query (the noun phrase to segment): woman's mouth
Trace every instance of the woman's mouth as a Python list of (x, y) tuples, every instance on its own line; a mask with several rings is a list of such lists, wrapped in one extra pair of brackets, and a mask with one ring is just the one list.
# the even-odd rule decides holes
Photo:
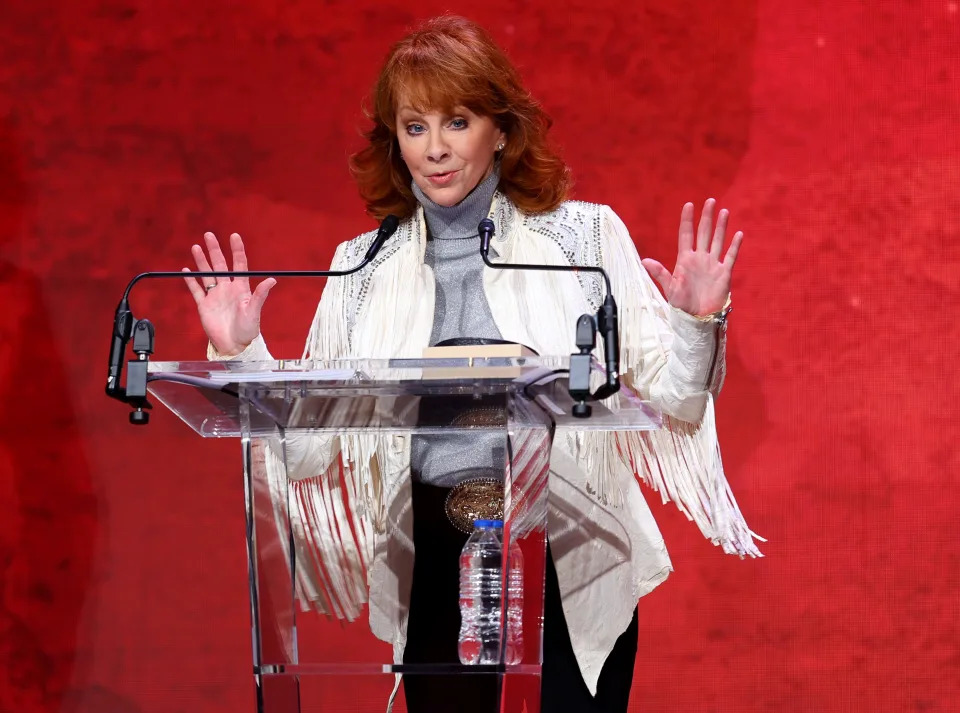
[(433, 174), (427, 177), (430, 182), (439, 186), (445, 185), (451, 181), (458, 172), (459, 171), (451, 171), (447, 172)]

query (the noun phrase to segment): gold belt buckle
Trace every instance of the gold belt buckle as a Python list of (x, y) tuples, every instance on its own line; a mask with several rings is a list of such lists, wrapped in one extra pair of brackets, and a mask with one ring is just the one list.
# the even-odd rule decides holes
[(503, 493), (504, 485), (501, 481), (491, 478), (475, 478), (461, 483), (454, 487), (447, 496), (445, 502), (445, 509), (448, 519), (455, 528), (467, 534), (473, 533), (474, 521), (479, 519), (503, 520)]
[(496, 406), (494, 407), (483, 407), (466, 409), (455, 416), (451, 422), (451, 426), (462, 428), (473, 428), (490, 427), (497, 428), (506, 426), (506, 412), (504, 408)]

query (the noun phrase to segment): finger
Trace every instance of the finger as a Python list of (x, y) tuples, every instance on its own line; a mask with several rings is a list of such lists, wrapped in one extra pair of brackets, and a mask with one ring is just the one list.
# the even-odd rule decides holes
[(738, 231), (734, 236), (723, 262), (724, 266), (732, 270), (738, 255), (742, 241), (744, 236), (742, 232)]
[(710, 246), (710, 254), (719, 261), (721, 256), (723, 247), (725, 240), (725, 235), (729, 218), (729, 211), (725, 209), (721, 209), (718, 214), (717, 223), (713, 236), (712, 242)]
[(699, 252), (707, 252), (709, 245), (710, 236), (712, 231), (714, 210), (716, 201), (711, 197), (705, 202), (698, 226), (696, 249)]
[[(233, 269), (236, 271), (244, 271), (248, 270), (248, 265), (245, 253), (245, 249), (240, 235), (234, 232), (230, 237), (230, 244), (231, 248)], [(242, 277), (233, 278), (240, 283), (242, 287), (249, 291), (249, 278)]]
[(658, 282), (663, 290), (664, 294), (669, 294), (672, 283), (672, 275), (664, 266), (654, 259), (647, 258), (641, 260), (643, 266), (651, 277)]
[(221, 250), (218, 240), (212, 232), (206, 232), (204, 236), (208, 253), (210, 257), (210, 263), (214, 271), (228, 271), (228, 267), (224, 256)]
[(683, 207), (681, 213), (679, 233), (679, 242), (678, 249), (681, 252), (693, 249), (693, 242), (694, 230), (693, 226), (694, 206), (692, 202), (686, 202)]
[(259, 313), (270, 291), (277, 283), (276, 278), (267, 278), (258, 284), (251, 297), (249, 305)]
[(191, 252), (197, 267), (198, 271), (203, 272), (212, 271), (206, 257), (206, 255), (203, 249), (200, 245), (194, 244), (191, 248)]
[[(200, 304), (205, 294), (205, 290), (201, 287), (196, 278), (186, 275), (184, 279), (187, 286), (196, 303)], [(182, 268), (182, 272), (187, 273), (191, 272), (189, 268), (185, 267)]]
[[(205, 254), (203, 248), (198, 245), (193, 245), (191, 251), (199, 272), (208, 272), (212, 271)], [(197, 278), (203, 287), (210, 287), (216, 285), (216, 279), (212, 277)]]

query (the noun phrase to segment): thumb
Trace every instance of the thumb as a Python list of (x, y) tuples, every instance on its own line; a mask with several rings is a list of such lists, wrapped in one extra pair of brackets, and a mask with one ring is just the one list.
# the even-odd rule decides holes
[(641, 260), (643, 266), (651, 277), (659, 283), (664, 293), (668, 295), (672, 284), (672, 274), (660, 263), (654, 259), (646, 258)]
[(270, 277), (259, 283), (252, 294), (250, 302), (251, 306), (259, 313), (270, 291), (278, 282), (275, 278)]

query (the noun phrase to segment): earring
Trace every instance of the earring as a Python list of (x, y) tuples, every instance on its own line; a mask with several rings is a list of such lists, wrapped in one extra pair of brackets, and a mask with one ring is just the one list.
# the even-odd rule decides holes
[(504, 142), (500, 142), (497, 147), (497, 151), (501, 151), (505, 148), (505, 144)]

